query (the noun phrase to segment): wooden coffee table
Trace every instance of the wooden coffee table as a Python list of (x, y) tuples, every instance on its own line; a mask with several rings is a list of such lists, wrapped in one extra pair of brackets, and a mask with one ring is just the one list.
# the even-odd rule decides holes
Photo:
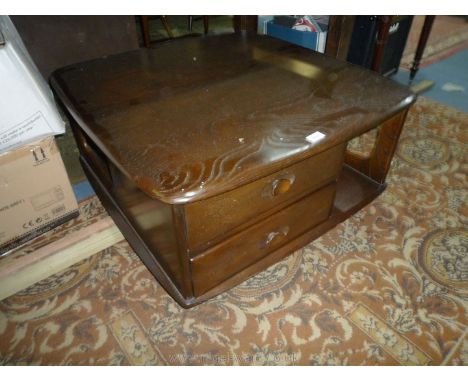
[[(154, 49), (143, 49), (66, 67), (55, 72), (51, 79), (53, 89), (69, 115), (80, 151), (82, 164), (99, 197), (132, 247), (155, 277), (173, 298), (184, 307), (190, 307), (229, 289), (316, 238), (366, 205), (384, 190), (386, 176), (408, 108), (416, 97), (406, 89), (377, 74), (332, 58), (264, 36), (232, 35), (196, 37), (170, 41)], [(379, 130), (374, 149), (368, 158), (346, 152), (347, 141), (378, 126)]]

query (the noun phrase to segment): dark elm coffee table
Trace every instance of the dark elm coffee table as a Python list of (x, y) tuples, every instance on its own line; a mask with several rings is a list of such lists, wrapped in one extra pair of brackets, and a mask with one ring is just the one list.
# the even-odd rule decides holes
[[(384, 190), (386, 177), (408, 109), (416, 98), (409, 90), (371, 71), (266, 36), (229, 34), (217, 36), (191, 37), (164, 43), (154, 49), (142, 49), (66, 67), (55, 72), (51, 79), (52, 87), (69, 116), (80, 151), (82, 164), (100, 199), (137, 254), (169, 294), (183, 307), (190, 307), (225, 291), (318, 237), (369, 203)], [(367, 158), (346, 151), (348, 140), (379, 127), (375, 147)]]

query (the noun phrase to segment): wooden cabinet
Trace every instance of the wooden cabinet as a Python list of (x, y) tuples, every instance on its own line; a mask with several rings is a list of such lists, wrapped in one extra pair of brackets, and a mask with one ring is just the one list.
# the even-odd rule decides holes
[[(383, 191), (385, 179), (407, 110), (415, 97), (406, 89), (374, 73), (311, 51), (263, 36), (244, 34), (186, 38), (167, 42), (154, 49), (142, 49), (66, 67), (54, 73), (51, 80), (52, 87), (69, 115), (80, 150), (82, 164), (99, 197), (135, 251), (165, 289), (184, 307), (190, 307), (226, 290), (316, 238), (365, 205)], [(380, 128), (376, 145), (369, 158), (361, 157), (346, 151), (347, 141), (373, 128)]]

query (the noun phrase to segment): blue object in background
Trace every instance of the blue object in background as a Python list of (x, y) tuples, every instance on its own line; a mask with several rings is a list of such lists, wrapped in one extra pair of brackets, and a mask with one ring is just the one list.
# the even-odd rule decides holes
[[(426, 67), (420, 68), (413, 82), (414, 85), (423, 80), (428, 80), (436, 82), (430, 89), (422, 93), (422, 96), (430, 98), (442, 103), (456, 108), (463, 111), (468, 112), (468, 48), (451, 56), (445, 60), (434, 63)], [(399, 72), (391, 78), (400, 83), (407, 86), (409, 78), (409, 71), (400, 68)], [(444, 84), (446, 89), (454, 88), (454, 85), (465, 90), (451, 91), (444, 90)]]
[(73, 190), (76, 198), (78, 202), (79, 202), (95, 194), (94, 190), (91, 186), (89, 182), (86, 180), (81, 182), (74, 185), (73, 186)]
[(321, 43), (321, 39), (326, 39), (326, 32), (309, 32), (292, 29), (281, 25), (276, 24), (272, 21), (268, 21), (266, 24), (265, 33), (270, 36), (313, 50), (320, 51), (321, 45), (324, 47), (324, 40), (322, 44)]

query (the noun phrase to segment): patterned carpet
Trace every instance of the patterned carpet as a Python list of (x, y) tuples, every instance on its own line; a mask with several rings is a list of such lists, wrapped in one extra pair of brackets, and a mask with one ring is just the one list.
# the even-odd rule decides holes
[[(267, 365), (290, 364), (315, 365), (468, 365), (468, 204), (467, 169), (468, 115), (421, 97), (409, 114), (391, 170), (388, 189), (372, 204), (312, 243), (230, 291), (189, 310), (181, 309), (151, 276), (126, 242), (122, 242), (1, 302), (0, 307), (0, 364), (119, 365), (201, 365), (248, 364)], [(82, 206), (82, 215), (70, 229), (86, 223), (86, 216), (95, 219), (106, 215), (94, 197)]]
[[(446, 58), (455, 53), (468, 47), (468, 22), (466, 17), (437, 15), (435, 19), (424, 51), (420, 66), (423, 67)], [(414, 16), (412, 24), (401, 62), (400, 66), (409, 70), (413, 62), (414, 58), (425, 17), (426, 16)]]

